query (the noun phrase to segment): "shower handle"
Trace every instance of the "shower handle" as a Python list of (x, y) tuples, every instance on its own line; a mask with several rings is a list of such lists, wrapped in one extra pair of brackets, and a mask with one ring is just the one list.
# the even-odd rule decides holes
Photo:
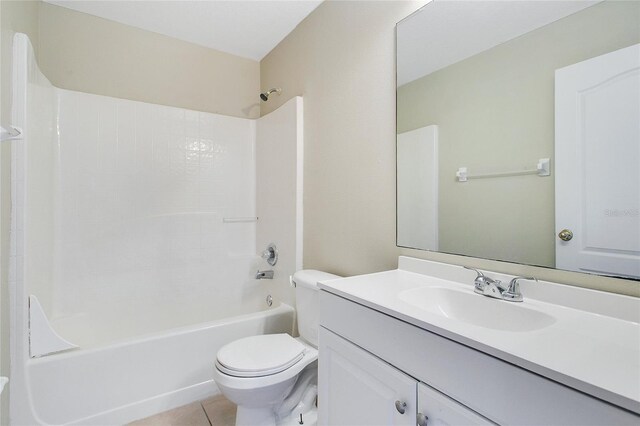
[(276, 246), (272, 243), (267, 246), (266, 250), (262, 253), (261, 257), (266, 260), (269, 265), (273, 266), (277, 263), (278, 259), (278, 252)]

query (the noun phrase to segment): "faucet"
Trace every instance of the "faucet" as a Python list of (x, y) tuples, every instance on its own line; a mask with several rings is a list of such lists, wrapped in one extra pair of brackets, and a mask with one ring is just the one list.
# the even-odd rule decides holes
[(523, 302), (523, 296), (520, 289), (518, 280), (525, 279), (538, 281), (536, 278), (532, 277), (519, 276), (512, 279), (508, 285), (499, 280), (493, 279), (485, 275), (479, 270), (465, 266), (464, 268), (475, 271), (477, 275), (474, 281), (474, 292), (486, 296), (513, 302)]
[(533, 277), (518, 276), (512, 279), (509, 284), (508, 288), (502, 294), (502, 299), (507, 301), (518, 302), (523, 302), (523, 296), (520, 290), (519, 284), (518, 280), (522, 279), (527, 280), (532, 280), (538, 282), (537, 278)]
[(257, 271), (255, 277), (255, 279), (273, 279), (274, 273), (274, 271), (272, 270), (268, 270), (264, 271)]

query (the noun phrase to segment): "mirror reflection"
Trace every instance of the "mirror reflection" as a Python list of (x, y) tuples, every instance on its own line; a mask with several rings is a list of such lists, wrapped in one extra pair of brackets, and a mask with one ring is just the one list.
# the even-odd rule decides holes
[(434, 1), (397, 24), (397, 245), (401, 246), (590, 273), (640, 279), (640, 1), (565, 1), (547, 2), (525, 1)]

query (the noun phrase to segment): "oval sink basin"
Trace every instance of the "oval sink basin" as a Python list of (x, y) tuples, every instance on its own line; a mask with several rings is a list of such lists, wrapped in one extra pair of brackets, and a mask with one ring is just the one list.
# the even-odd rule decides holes
[(420, 309), (452, 319), (486, 328), (514, 332), (527, 332), (547, 327), (555, 322), (554, 317), (544, 313), (530, 309), (517, 302), (509, 302), (491, 298), (473, 293), (468, 293), (443, 287), (422, 287), (403, 291), (397, 296), (403, 301)]

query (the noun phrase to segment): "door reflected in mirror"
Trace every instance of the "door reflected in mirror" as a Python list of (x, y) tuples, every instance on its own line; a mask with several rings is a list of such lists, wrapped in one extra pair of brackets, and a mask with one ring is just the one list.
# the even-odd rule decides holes
[[(590, 273), (640, 279), (640, 1), (565, 1), (547, 2), (525, 1), (434, 1), (400, 22), (397, 27), (397, 244), (401, 246)], [(565, 229), (573, 235), (567, 239)]]

